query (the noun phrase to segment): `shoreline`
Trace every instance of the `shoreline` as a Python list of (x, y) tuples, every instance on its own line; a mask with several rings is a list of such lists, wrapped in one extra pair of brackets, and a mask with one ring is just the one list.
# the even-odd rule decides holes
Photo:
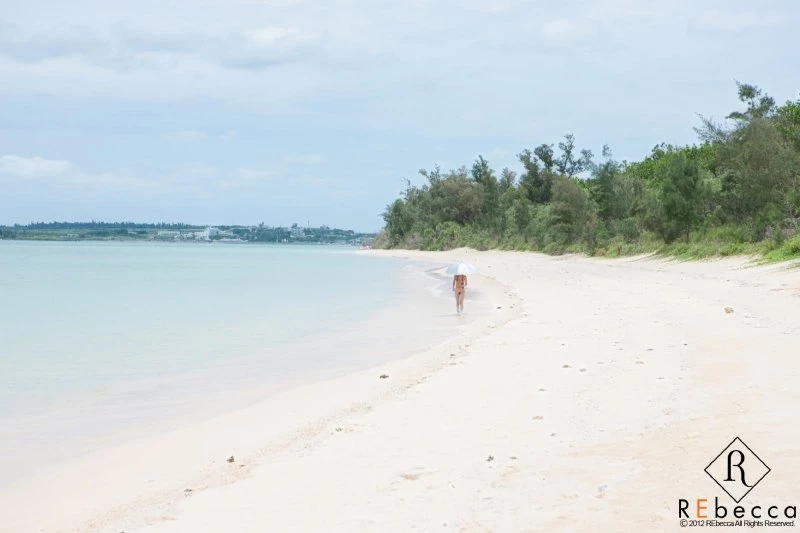
[[(426, 339), (440, 339), (450, 325), (442, 318), (428, 326), (411, 315), (417, 307), (438, 308), (440, 304), (427, 286), (436, 281), (424, 270), (405, 261), (372, 260), (347, 251), (351, 264), (380, 273), (361, 277), (392, 280), (384, 291), (365, 296), (354, 285), (356, 293), (347, 303), (339, 304), (322, 294), (320, 298), (333, 306), (326, 312), (299, 313), (307, 304), (279, 306), (290, 310), (304, 322), (300, 331), (285, 327), (287, 321), (260, 318), (241, 324), (242, 315), (225, 315), (216, 326), (218, 333), (203, 336), (175, 335), (168, 341), (126, 345), (127, 337), (118, 338), (115, 346), (109, 346), (106, 361), (144, 361), (128, 373), (108, 371), (102, 379), (88, 380), (76, 387), (52, 388), (36, 384), (50, 377), (70, 383), (71, 376), (48, 371), (42, 363), (37, 373), (26, 371), (24, 350), (17, 349), (6, 362), (10, 371), (0, 381), (7, 386), (0, 395), (0, 424), (0, 470), (5, 474), (0, 483), (1, 491), (48, 468), (77, 460), (96, 452), (244, 408), (291, 386), (318, 382), (416, 352)], [(383, 330), (393, 321), (413, 323), (419, 338), (378, 338), (372, 330)], [(159, 361), (177, 346), (187, 354), (195, 353), (199, 362), (168, 366)], [(85, 329), (73, 338), (94, 336), (94, 332)], [(212, 364), (207, 363), (208, 353), (222, 354)], [(78, 344), (74, 342), (58, 347), (67, 353)], [(98, 368), (115, 368), (111, 363), (92, 365)], [(24, 462), (26, 456), (38, 458), (34, 464)], [(375, 348), (370, 353), (361, 346), (368, 344)], [(92, 356), (83, 354), (85, 361), (92, 361)], [(9, 301), (25, 297), (19, 293)], [(338, 292), (349, 296), (351, 289)], [(51, 333), (54, 340), (61, 336)]]
[[(449, 252), (383, 251), (358, 252), (442, 264), (464, 259), (477, 265), (481, 276), (474, 285), (489, 283), (494, 311), (465, 327), (459, 336), (405, 358), (327, 381), (286, 390), (258, 405), (162, 436), (146, 445), (94, 458), (94, 476), (80, 479), (86, 493), (76, 486), (79, 470), (59, 472), (48, 491), (18, 494), (18, 504), (40, 519), (43, 531), (169, 533), (235, 531), (493, 531), (673, 531), (678, 498), (725, 497), (702, 469), (737, 434), (774, 469), (755, 492), (755, 503), (796, 504), (797, 440), (800, 430), (788, 422), (800, 397), (794, 381), (800, 370), (795, 353), (800, 331), (795, 319), (800, 308), (800, 270), (784, 265), (756, 266), (740, 259), (682, 263), (658, 258), (595, 259), (510, 252), (459, 250)], [(120, 465), (121, 457), (148, 457), (145, 463)], [(120, 479), (137, 479), (137, 485), (120, 484)]]
[[(153, 523), (153, 514), (171, 510), (188, 495), (248, 478), (259, 457), (275, 453), (302, 438), (308, 438), (323, 432), (327, 426), (359, 405), (374, 402), (418, 378), (417, 369), (424, 354), (430, 351), (417, 346), (425, 340), (411, 339), (410, 344), (391, 347), (392, 355), (381, 353), (376, 364), (354, 361), (348, 366), (320, 371), (282, 384), (257, 401), (214, 416), (181, 424), (178, 428), (127, 440), (67, 462), (55, 465), (38, 475), (0, 490), (0, 507), (14, 512), (0, 511), (0, 531), (113, 531), (121, 521), (120, 530)], [(495, 320), (494, 315), (478, 315), (465, 322), (442, 339), (443, 332), (431, 331), (421, 339), (433, 338), (435, 347), (447, 346), (456, 335), (472, 324)], [(367, 327), (386, 327), (386, 318), (368, 318), (349, 328), (342, 328), (309, 344), (314, 344), (356, 334), (355, 330)], [(423, 300), (411, 299), (405, 302), (392, 304), (377, 313), (405, 322), (405, 307)], [(429, 262), (414, 261), (421, 274), (430, 275), (420, 264)], [(270, 428), (258, 427), (262, 420), (269, 420)], [(389, 372), (390, 379), (380, 380), (378, 375)], [(108, 472), (113, 472), (114, 480), (107, 480)], [(493, 291), (487, 290), (486, 297), (493, 297)], [(226, 463), (230, 456), (234, 457), (234, 463)]]

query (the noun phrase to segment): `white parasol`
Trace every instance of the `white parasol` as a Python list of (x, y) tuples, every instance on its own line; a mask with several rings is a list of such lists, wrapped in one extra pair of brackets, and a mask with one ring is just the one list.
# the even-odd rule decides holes
[(473, 265), (461, 262), (450, 266), (447, 269), (448, 274), (453, 275), (467, 275), (475, 273), (478, 270)]

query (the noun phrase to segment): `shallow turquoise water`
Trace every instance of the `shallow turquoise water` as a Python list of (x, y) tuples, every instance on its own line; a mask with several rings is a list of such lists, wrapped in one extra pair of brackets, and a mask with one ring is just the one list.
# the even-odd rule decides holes
[(357, 256), (350, 248), (200, 244), (121, 243), (47, 243), (0, 241), (0, 416), (27, 414), (85, 399), (107, 399), (113, 395), (165, 385), (164, 377), (196, 375), (213, 369), (231, 382), (233, 369), (257, 358), (263, 377), (275, 378), (312, 366), (336, 363), (281, 356), (270, 349), (366, 316), (395, 297), (397, 275), (401, 265), (394, 261)]
[(468, 316), (455, 316), (449, 281), (423, 265), (354, 253), (350, 247), (184, 243), (75, 242), (67, 243), (0, 241), (0, 471), (2, 488), (50, 467), (128, 440), (146, 436), (252, 404), (285, 387), (326, 379), (403, 357), (450, 336), (474, 318), (492, 309), (475, 286), (468, 294)]

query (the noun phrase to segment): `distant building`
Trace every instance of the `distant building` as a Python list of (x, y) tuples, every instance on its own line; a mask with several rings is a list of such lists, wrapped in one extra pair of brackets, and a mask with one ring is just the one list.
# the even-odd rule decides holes
[(305, 232), (303, 228), (298, 226), (295, 222), (289, 229), (291, 238), (304, 238), (305, 236)]
[(213, 238), (218, 236), (220, 233), (219, 229), (214, 227), (206, 227), (205, 231), (199, 232), (195, 232), (194, 235), (196, 239), (202, 239), (209, 240)]
[(157, 232), (157, 236), (161, 238), (178, 238), (180, 235), (180, 231), (172, 230), (161, 230)]

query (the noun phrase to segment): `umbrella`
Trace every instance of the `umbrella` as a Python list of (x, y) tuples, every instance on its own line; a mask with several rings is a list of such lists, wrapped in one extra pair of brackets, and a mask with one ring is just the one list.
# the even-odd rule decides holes
[(477, 270), (473, 265), (461, 262), (450, 266), (447, 269), (448, 274), (453, 275), (466, 275), (475, 273)]

